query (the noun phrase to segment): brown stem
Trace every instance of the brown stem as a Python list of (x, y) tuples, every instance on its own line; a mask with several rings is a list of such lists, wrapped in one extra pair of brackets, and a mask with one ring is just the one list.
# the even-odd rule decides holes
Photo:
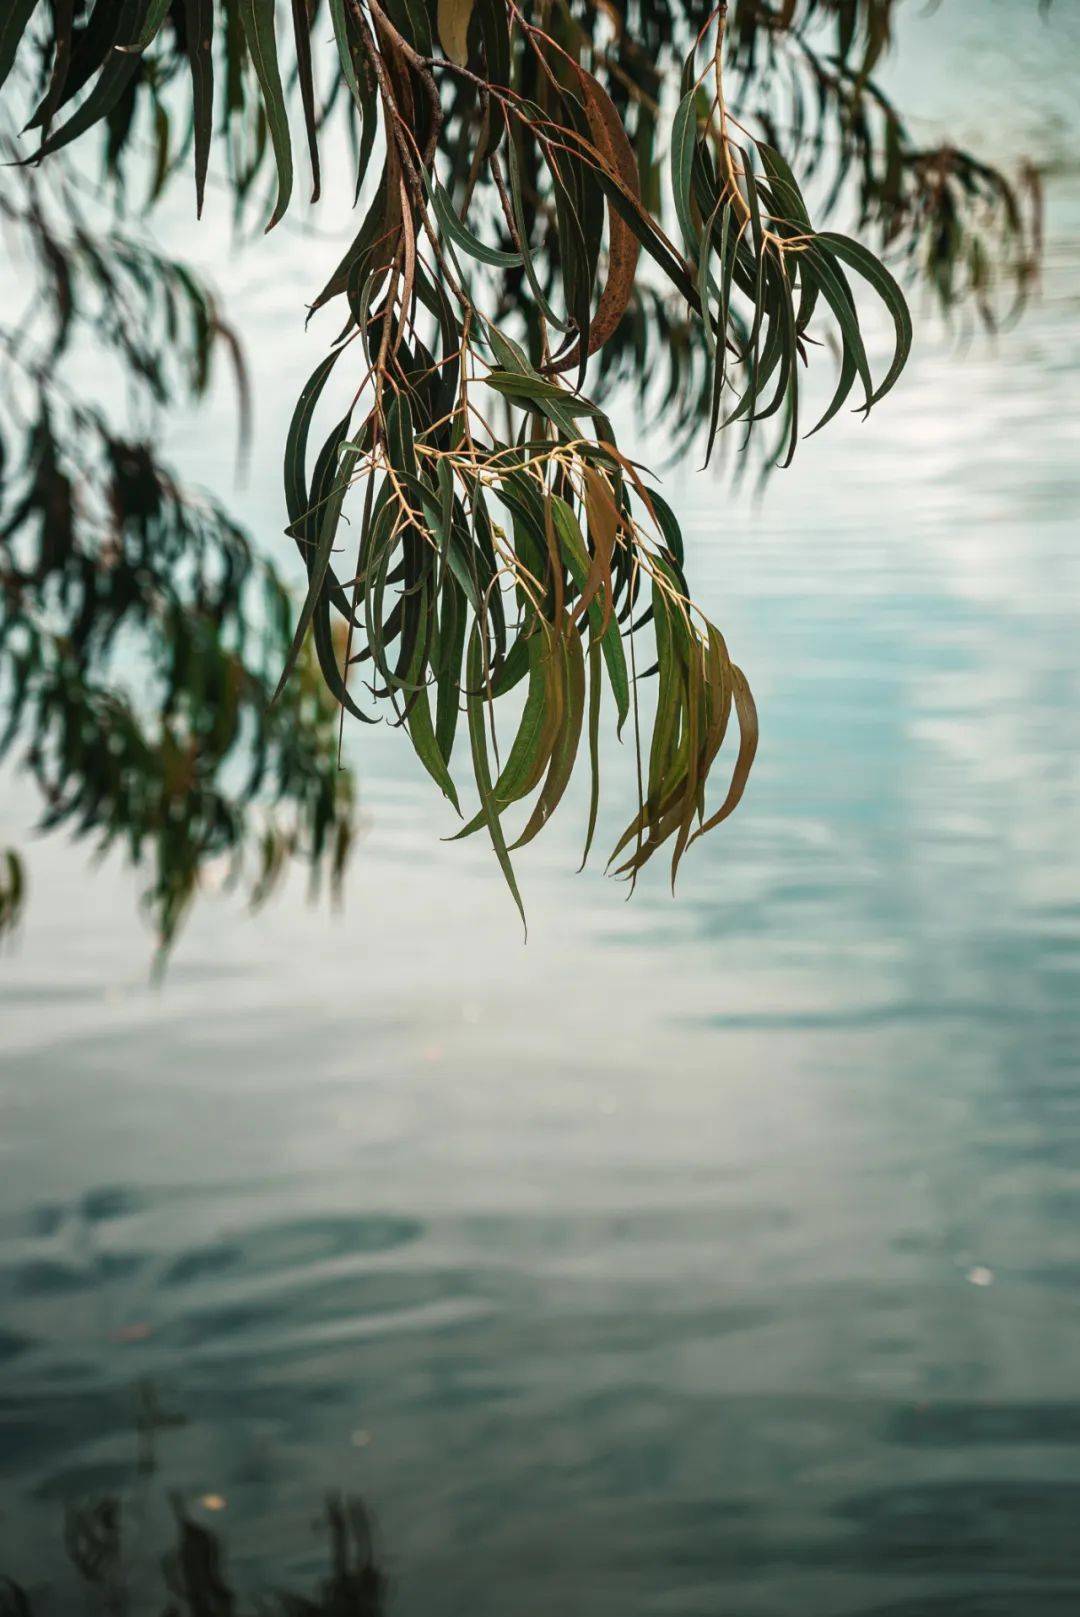
[(368, 0), (369, 8), (379, 27), (389, 35), (421, 82), (430, 108), (431, 124), (423, 154), (424, 167), (429, 168), (435, 156), (443, 123), (443, 113), (440, 95), (427, 59), (420, 55), (400, 33), (386, 15), (377, 0)]

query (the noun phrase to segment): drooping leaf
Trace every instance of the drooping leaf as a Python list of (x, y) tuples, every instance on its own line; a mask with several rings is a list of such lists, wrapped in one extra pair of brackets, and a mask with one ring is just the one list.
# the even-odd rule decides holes
[(582, 727), (585, 689), (584, 656), (581, 637), (571, 624), (566, 624), (558, 637), (557, 652), (563, 659), (563, 701), (562, 720), (553, 745), (547, 774), (528, 823), (512, 847), (516, 849), (525, 846), (535, 837), (555, 811), (568, 785), (574, 766)]
[(192, 87), (192, 115), (194, 135), (194, 159), (197, 217), (202, 217), (213, 120), (213, 89), (214, 0), (185, 0), (185, 23)]
[(475, 625), (470, 636), (467, 660), (467, 709), (475, 778), (492, 844), (504, 876), (527, 933), (524, 909), (493, 794), (485, 728), (486, 684), (484, 661), (479, 630)]
[(40, 119), (44, 137), (48, 135), (52, 118), (60, 103), (71, 61), (74, 33), (75, 0), (55, 0), (53, 15), (54, 41), (55, 45), (53, 63), (48, 85), (40, 107)]
[(0, 87), (5, 82), (12, 68), (19, 43), (36, 8), (37, 0), (8, 0), (0, 17)]
[(277, 167), (277, 200), (266, 230), (277, 224), (287, 209), (292, 190), (293, 174), (292, 154), (288, 120), (279, 66), (275, 25), (275, 0), (237, 0), (248, 48), (260, 86)]
[(871, 402), (876, 403), (893, 387), (909, 357), (913, 336), (912, 323), (906, 300), (897, 282), (884, 265), (860, 244), (849, 237), (832, 232), (820, 232), (817, 238), (818, 244), (857, 271), (878, 294), (893, 319), (895, 330), (895, 348), (893, 358), (885, 377), (872, 394)]
[(142, 7), (138, 0), (120, 0), (116, 36), (118, 48), (109, 52), (91, 91), (65, 123), (42, 141), (33, 159), (38, 161), (59, 151), (107, 117), (123, 96), (139, 67), (139, 55), (121, 48), (135, 38), (142, 15)]
[(131, 43), (122, 45), (119, 49), (140, 53), (147, 49), (154, 40), (168, 13), (171, 0), (148, 0), (136, 38)]
[(359, 446), (353, 443), (345, 446), (340, 459), (333, 486), (321, 515), (318, 544), (312, 567), (309, 586), (292, 641), (274, 697), (275, 702), (280, 697), (296, 664), (314, 614), (325, 580), (345, 494), (349, 486), (353, 466), (360, 452)]
[(298, 80), (300, 85), (302, 104), (312, 176), (312, 204), (319, 199), (321, 186), (320, 168), (311, 46), (308, 0), (292, 0), (293, 28)]
[[(573, 351), (559, 360), (559, 370), (568, 369), (584, 355), (597, 352), (616, 330), (632, 296), (639, 252), (638, 239), (619, 209), (611, 205), (609, 197), (608, 218), (609, 243), (607, 276), (596, 313)], [(576, 72), (593, 141), (609, 176), (609, 184), (621, 186), (627, 206), (640, 202), (640, 185), (636, 159), (620, 117), (609, 96), (593, 75), (578, 65)]]
[(468, 59), (467, 40), (474, 0), (438, 0), (437, 20), (439, 40), (447, 58), (461, 66), (465, 66)]
[(451, 200), (437, 179), (433, 178), (431, 185), (433, 204), (440, 223), (453, 242), (472, 257), (485, 264), (503, 268), (518, 266), (523, 262), (521, 253), (493, 248), (482, 241), (460, 220), (454, 210)]
[[(422, 682), (414, 691), (407, 704), (406, 726), (419, 760), (455, 808), (460, 813), (457, 792), (438, 741), (432, 721), (427, 685)], [(419, 633), (415, 640), (413, 654), (407, 669), (406, 681), (411, 687), (423, 677), (425, 641), (423, 633)], [(425, 598), (423, 608), (425, 626), (429, 609)]]

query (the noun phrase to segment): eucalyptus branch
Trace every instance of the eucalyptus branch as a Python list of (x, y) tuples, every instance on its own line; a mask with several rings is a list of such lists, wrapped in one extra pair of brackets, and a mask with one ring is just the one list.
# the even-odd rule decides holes
[[(90, 89), (68, 81), (72, 39), (64, 8), (21, 0), (18, 29), (4, 32), (0, 64), (38, 49), (48, 87), (29, 117), (39, 163), (108, 120), (110, 173), (120, 183), (139, 108), (159, 109), (159, 86), (188, 77), (190, 121), (173, 145), (170, 120), (157, 117), (157, 173), (169, 177), (190, 145), (201, 208), (217, 116), (209, 83), (216, 62), (232, 89), (218, 118), (238, 208), (250, 212), (260, 176), (277, 183), (271, 226), (288, 212), (294, 186), (292, 128), (303, 119), (314, 186), (331, 115), (316, 116), (315, 64), (335, 83), (326, 105), (349, 122), (363, 207), (351, 244), (309, 307), (336, 306), (345, 326), (300, 393), (285, 447), (287, 530), (303, 557), (308, 585), (277, 688), (280, 707), (311, 659), (340, 710), (366, 723), (383, 713), (406, 730), (420, 765), (460, 814), (455, 772), (464, 750), (479, 807), (456, 834), (486, 833), (520, 907), (512, 853), (543, 830), (566, 792), (586, 730), (591, 789), (586, 854), (598, 819), (600, 730), (609, 703), (620, 735), (632, 711), (639, 753), (638, 802), (609, 862), (630, 881), (663, 848), (673, 877), (690, 845), (732, 813), (745, 789), (757, 742), (757, 717), (746, 680), (688, 586), (680, 525), (651, 478), (622, 453), (606, 411), (614, 391), (630, 382), (674, 451), (704, 439), (706, 459), (733, 438), (758, 466), (788, 465), (803, 440), (847, 408), (875, 409), (902, 376), (913, 332), (897, 271), (929, 280), (946, 309), (967, 303), (992, 320), (999, 281), (1022, 299), (1038, 262), (1037, 176), (1014, 185), (971, 153), (921, 151), (872, 76), (888, 44), (892, 0), (783, 0), (783, 4), (611, 0), (601, 8), (550, 0), (539, 12), (510, 0), (440, 0), (439, 6), (332, 0), (333, 45), (311, 23), (319, 8), (293, 5), (291, 37), (280, 37), (274, 0), (227, 0), (206, 9), (207, 37), (188, 38), (168, 7), (150, 44), (122, 7), (101, 38)], [(862, 327), (873, 304), (892, 330), (892, 353), (872, 366)], [(334, 550), (347, 509), (359, 511), (355, 564), (342, 581)], [(805, 373), (831, 367), (827, 406), (805, 429)], [(370, 663), (371, 712), (349, 690), (349, 670)], [(506, 696), (520, 704), (509, 746), (499, 743)], [(137, 332), (115, 333), (133, 366), (144, 362)], [(835, 227), (847, 204), (857, 233)], [(714, 774), (728, 777), (710, 813)], [(525, 809), (515, 842), (506, 828)]]

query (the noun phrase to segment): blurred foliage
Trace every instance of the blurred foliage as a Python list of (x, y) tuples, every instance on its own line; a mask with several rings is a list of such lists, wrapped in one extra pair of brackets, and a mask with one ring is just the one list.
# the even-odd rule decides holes
[[(67, 385), (67, 374), (99, 374), (110, 358), (139, 405), (205, 398), (218, 353), (239, 366), (238, 348), (207, 290), (189, 272), (134, 236), (85, 223), (72, 182), (54, 170), (50, 188), (26, 171), (7, 170), (0, 206), (13, 258), (29, 268), (27, 309), (12, 325), (0, 325), (6, 380), (0, 403), (0, 758), (14, 753), (43, 796), (42, 831), (64, 827), (104, 852), (115, 846), (145, 872), (144, 900), (163, 948), (168, 946), (203, 877), (243, 883), (253, 902), (262, 901), (294, 854), (339, 877), (351, 836), (351, 781), (336, 765), (336, 710), (310, 657), (276, 705), (270, 699), (291, 634), (293, 605), (273, 569), (255, 557), (247, 538), (217, 502), (184, 489), (157, 456), (152, 422), (141, 435), (115, 429), (105, 412)], [(21, 859), (11, 852), (0, 888), (0, 930), (16, 923), (24, 890)]]
[[(0, 33), (0, 80), (17, 59), (29, 79), (26, 161), (43, 162), (98, 128), (106, 176), (120, 194), (151, 157), (152, 200), (190, 163), (200, 212), (216, 130), (238, 218), (282, 220), (294, 196), (294, 141), (304, 144), (316, 199), (325, 149), (351, 151), (362, 222), (310, 308), (337, 307), (341, 332), (301, 393), (285, 447), (285, 504), (310, 580), (281, 684), (300, 679), (309, 634), (329, 692), (366, 723), (388, 710), (455, 809), (454, 750), (462, 708), (478, 809), (458, 835), (486, 829), (520, 908), (504, 815), (533, 798), (513, 847), (533, 839), (561, 801), (586, 734), (591, 785), (586, 857), (597, 818), (602, 707), (613, 702), (620, 732), (632, 713), (640, 800), (608, 863), (631, 880), (661, 846), (670, 849), (672, 881), (687, 846), (730, 814), (742, 795), (758, 743), (755, 705), (720, 633), (689, 598), (678, 519), (648, 478), (619, 448), (605, 407), (615, 385), (630, 381), (676, 453), (703, 437), (707, 457), (726, 430), (764, 466), (789, 463), (805, 425), (805, 373), (835, 368), (814, 432), (854, 400), (865, 413), (896, 383), (911, 346), (911, 320), (896, 274), (922, 276), (946, 311), (971, 308), (990, 324), (1025, 298), (1038, 259), (1037, 184), (1031, 174), (1018, 186), (970, 153), (921, 149), (873, 77), (889, 45), (899, 0), (603, 0), (544, 0), (531, 8), (503, 0), (69, 0), (16, 0)], [(358, 501), (356, 558), (342, 579), (331, 561), (346, 500)], [(312, 461), (307, 448), (315, 416), (333, 375), (345, 398)], [(892, 334), (892, 355), (873, 369), (862, 329), (871, 306)], [(512, 743), (500, 750), (495, 707), (519, 686)], [(734, 751), (727, 788), (710, 812), (706, 786), (717, 759)], [(367, 702), (347, 686), (351, 669), (367, 674)], [(639, 703), (640, 682), (655, 677), (655, 702)], [(857, 238), (821, 225), (853, 220)]]

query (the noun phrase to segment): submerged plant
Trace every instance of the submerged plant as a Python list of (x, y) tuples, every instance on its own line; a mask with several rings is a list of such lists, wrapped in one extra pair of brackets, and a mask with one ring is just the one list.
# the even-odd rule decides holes
[[(309, 582), (278, 690), (286, 701), (309, 641), (332, 698), (360, 723), (389, 714), (456, 809), (458, 754), (465, 751), (478, 805), (457, 835), (485, 829), (520, 908), (511, 852), (536, 836), (559, 805), (582, 749), (591, 774), (586, 857), (598, 815), (601, 718), (608, 699), (637, 747), (638, 802), (608, 862), (630, 880), (662, 848), (674, 877), (685, 851), (739, 804), (758, 744), (755, 704), (721, 634), (690, 597), (678, 519), (649, 476), (620, 448), (605, 406), (615, 385), (631, 376), (683, 444), (700, 434), (707, 456), (729, 430), (765, 464), (789, 464), (799, 440), (851, 406), (867, 413), (894, 386), (911, 349), (911, 319), (898, 281), (874, 248), (924, 272), (947, 307), (969, 294), (991, 319), (993, 272), (1023, 296), (1032, 273), (1033, 245), (1018, 195), (1003, 177), (964, 152), (920, 152), (871, 76), (889, 38), (893, 0), (747, 0), (713, 8), (690, 0), (539, 0), (291, 0), (73, 0), (53, 5), (15, 0), (0, 28), (0, 80), (18, 55), (40, 77), (25, 160), (45, 162), (99, 125), (105, 130), (106, 170), (122, 185), (138, 131), (152, 142), (155, 194), (189, 153), (201, 213), (215, 126), (222, 135), (236, 208), (246, 216), (266, 191), (270, 230), (287, 213), (295, 185), (293, 137), (303, 131), (315, 200), (321, 191), (320, 151), (349, 139), (362, 218), (349, 248), (310, 303), (338, 309), (339, 335), (300, 393), (284, 450), (285, 503)], [(892, 334), (889, 359), (872, 367), (862, 329), (875, 303)], [(806, 419), (803, 371), (836, 364), (825, 407)], [(340, 384), (345, 400), (312, 456), (312, 427), (325, 393)], [(859, 220), (860, 239), (821, 225), (842, 207)], [(500, 738), (496, 717), (513, 691), (513, 735)], [(516, 837), (504, 824), (517, 804), (528, 804)], [(643, 681), (655, 679), (655, 701), (638, 700)], [(722, 754), (725, 782), (710, 790)]]

